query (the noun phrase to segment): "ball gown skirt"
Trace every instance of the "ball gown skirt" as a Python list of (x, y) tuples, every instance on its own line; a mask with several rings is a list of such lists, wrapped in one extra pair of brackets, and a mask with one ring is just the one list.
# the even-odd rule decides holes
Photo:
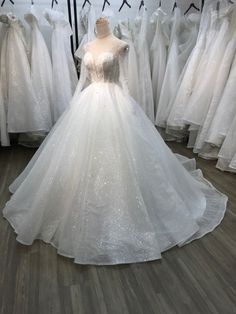
[[(70, 105), (65, 111), (23, 172), (10, 186), (10, 191), (14, 193), (2, 212), (17, 234), (17, 240), (23, 244), (31, 245), (35, 239), (40, 239), (55, 246), (59, 254), (73, 258), (75, 263), (103, 265), (150, 261), (161, 258), (161, 253), (176, 245), (181, 246), (210, 232), (219, 224), (224, 215), (227, 201), (227, 197), (215, 189), (209, 182), (204, 179), (200, 170), (195, 170), (195, 162), (184, 157), (173, 155), (141, 108), (128, 93), (126, 87), (125, 67), (126, 53), (103, 53), (95, 59), (87, 50), (83, 63), (84, 67), (78, 87)], [(91, 84), (82, 90), (85, 79), (89, 79)]]

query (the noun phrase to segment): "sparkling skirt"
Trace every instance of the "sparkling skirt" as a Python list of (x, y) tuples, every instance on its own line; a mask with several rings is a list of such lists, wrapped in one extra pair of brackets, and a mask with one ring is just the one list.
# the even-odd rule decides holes
[(173, 154), (156, 130), (139, 105), (115, 83), (93, 83), (79, 95), (77, 100), (63, 114), (20, 176), (11, 184), (10, 191), (14, 193), (2, 212), (15, 230), (19, 242), (30, 246), (36, 238), (56, 246), (59, 254), (73, 258), (75, 263), (105, 265), (148, 261), (161, 258), (162, 252), (176, 245), (181, 246), (210, 232), (219, 224), (224, 215), (227, 201), (227, 197), (218, 191), (207, 181), (203, 178), (201, 171), (195, 169), (195, 160)]

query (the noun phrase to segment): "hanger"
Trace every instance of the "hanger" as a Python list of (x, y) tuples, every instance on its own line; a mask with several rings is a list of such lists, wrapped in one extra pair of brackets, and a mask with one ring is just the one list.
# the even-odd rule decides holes
[(172, 11), (173, 14), (174, 10), (179, 6), (177, 6), (177, 2), (175, 1)]
[(163, 6), (162, 5), (162, 1), (160, 0), (159, 3), (159, 7)]
[(126, 1), (128, 0), (123, 0), (123, 2), (120, 8), (119, 7), (119, 12), (120, 12), (125, 4), (130, 8), (131, 8), (131, 5)]
[(58, 1), (56, 0), (52, 0), (51, 5), (52, 10), (53, 9), (54, 3), (55, 2), (58, 6)]
[(204, 7), (205, 0), (202, 0), (201, 11), (203, 11), (203, 7)]
[(102, 12), (103, 12), (106, 6), (106, 3), (109, 7), (110, 6), (110, 2), (108, 0), (104, 0), (103, 7), (102, 8)]
[(139, 12), (143, 6), (144, 8), (145, 6), (144, 0), (141, 0), (139, 7)]
[(184, 14), (185, 15), (189, 12), (191, 8), (193, 8), (198, 11), (199, 11), (201, 10), (197, 7), (196, 7), (194, 3), (191, 3), (189, 7)]
[(219, 13), (220, 7), (220, 1), (217, 1), (216, 5), (216, 9)]
[[(1, 4), (1, 7), (3, 7), (5, 3), (5, 0), (3, 0)], [(14, 1), (13, 0), (8, 0), (13, 4), (14, 6)]]
[(90, 0), (84, 0), (84, 2), (82, 6), (82, 9), (84, 9), (84, 8), (87, 3), (91, 6), (91, 4)]
[(34, 5), (34, 1), (32, 0), (31, 1), (31, 5)]

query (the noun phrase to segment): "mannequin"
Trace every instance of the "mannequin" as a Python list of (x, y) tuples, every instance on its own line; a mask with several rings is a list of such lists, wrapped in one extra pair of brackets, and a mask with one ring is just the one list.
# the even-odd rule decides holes
[(100, 17), (96, 22), (96, 36), (97, 38), (89, 43), (87, 47), (90, 52), (95, 57), (93, 58), (97, 58), (101, 53), (107, 52), (118, 53), (123, 50), (128, 50), (128, 46), (127, 43), (119, 39), (113, 35), (110, 27), (108, 19), (104, 17)]

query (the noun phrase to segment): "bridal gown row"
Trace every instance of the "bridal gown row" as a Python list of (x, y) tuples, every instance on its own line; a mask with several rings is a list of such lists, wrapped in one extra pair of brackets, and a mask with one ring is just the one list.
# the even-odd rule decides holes
[(42, 114), (47, 124), (48, 130), (50, 130), (52, 126), (53, 122), (53, 114), (54, 110), (52, 98), (53, 88), (52, 83), (53, 79), (51, 59), (45, 42), (41, 32), (39, 28), (39, 18), (33, 6), (30, 10), (30, 12), (25, 14), (25, 19), (31, 28), (31, 35), (30, 33), (31, 41), (30, 40), (31, 48), (30, 62), (31, 68), (31, 78), (34, 89), (41, 108)]
[[(153, 86), (157, 86), (161, 94), (154, 94), (156, 114), (156, 123), (161, 129), (163, 137), (167, 140), (182, 140), (189, 136), (188, 147), (192, 148), (195, 153), (204, 158), (211, 159), (220, 159), (224, 151), (226, 161), (228, 156), (226, 151), (221, 149), (233, 122), (236, 112), (235, 99), (236, 65), (235, 59), (236, 45), (236, 6), (227, 1), (221, 1), (218, 9), (214, 1), (206, 0), (201, 16), (200, 25), (198, 32), (198, 14), (191, 14), (184, 20), (180, 15), (177, 19), (178, 9), (175, 10), (173, 20), (178, 27), (171, 27), (170, 39), (173, 34), (178, 34), (178, 30), (186, 21), (190, 22), (189, 32), (190, 36), (185, 37), (184, 49), (186, 52), (183, 64), (177, 53), (181, 46), (177, 43), (174, 47), (172, 39), (168, 44), (168, 29), (164, 26), (170, 24), (169, 19), (161, 10), (155, 11), (157, 29), (152, 43), (154, 46), (158, 35), (160, 47), (158, 51), (159, 55), (166, 56), (166, 62), (162, 62), (164, 66), (152, 71), (152, 80)], [(156, 77), (160, 74), (163, 78), (163, 71), (165, 76), (158, 87)], [(172, 64), (169, 69), (171, 80), (166, 85), (165, 81), (168, 76), (168, 63)], [(232, 142), (223, 147), (234, 147), (233, 139), (229, 134), (228, 141), (230, 137)], [(178, 69), (182, 64), (182, 69), (176, 77), (175, 84), (173, 81)], [(153, 64), (158, 61), (152, 56)], [(165, 33), (167, 40), (163, 41)], [(159, 105), (156, 104), (159, 97)], [(160, 21), (160, 28), (157, 21)], [(227, 167), (228, 171), (232, 168)], [(181, 35), (185, 33), (182, 30)], [(173, 50), (175, 54), (171, 55)]]
[(1, 48), (1, 65), (0, 72), (2, 89), (4, 106), (4, 110), (6, 110), (7, 124), (7, 130), (14, 133), (19, 132), (45, 131), (49, 131), (49, 127), (44, 118), (40, 105), (40, 103), (37, 98), (32, 84), (30, 66), (27, 54), (26, 43), (24, 38), (23, 31), (20, 21), (12, 14), (0, 15), (0, 22), (7, 24)]
[[(195, 45), (198, 33), (199, 18), (199, 14), (192, 14), (187, 17), (182, 15), (180, 9), (176, 8), (172, 17), (166, 17), (160, 9), (155, 13), (159, 16), (156, 22), (156, 33), (152, 43), (153, 57), (154, 61), (152, 74), (153, 88), (157, 87), (158, 92), (154, 95), (156, 111), (155, 124), (160, 127), (166, 127), (168, 117), (170, 113), (172, 105), (172, 100), (176, 92), (179, 78), (190, 54)], [(158, 59), (159, 68), (156, 68), (155, 56)], [(160, 80), (158, 82), (156, 76), (160, 76)], [(157, 57), (155, 54), (156, 51)]]
[[(233, 137), (229, 135), (231, 143), (224, 146), (224, 141), (230, 128), (236, 113), (235, 101), (233, 97), (235, 88), (235, 62), (234, 62), (236, 47), (235, 17), (236, 11), (235, 6), (227, 6), (222, 6), (221, 11), (217, 15), (218, 31), (211, 48), (212, 48), (209, 52), (209, 57), (212, 62), (207, 64), (208, 68), (204, 68), (208, 73), (212, 72), (212, 77), (208, 77), (208, 81), (207, 90), (211, 97), (210, 101), (204, 100), (204, 110), (202, 110), (202, 120), (197, 128), (198, 129), (195, 143), (194, 144), (194, 152), (198, 153), (201, 157), (218, 159), (219, 162), (222, 166), (222, 154), (226, 154), (223, 159), (227, 160), (229, 155), (231, 155), (234, 147), (234, 141)], [(207, 94), (205, 86), (199, 95)], [(215, 73), (213, 73), (212, 68), (217, 62), (219, 67), (215, 67)], [(213, 88), (208, 87), (210, 81), (213, 87)], [(228, 146), (228, 152), (224, 149)], [(222, 144), (225, 148), (221, 150)], [(201, 107), (199, 107), (198, 111), (201, 111)], [(213, 16), (216, 15), (213, 10)], [(231, 169), (226, 166), (227, 170)]]
[(70, 36), (72, 35), (72, 31), (69, 23), (67, 19), (63, 13), (59, 11), (47, 9), (45, 11), (45, 17), (53, 29), (51, 43), (52, 60), (53, 82), (53, 95), (52, 100), (55, 105), (53, 115), (55, 123), (62, 113), (63, 113), (71, 99), (75, 90), (78, 80), (75, 64), (73, 58), (71, 54), (70, 45)]
[[(134, 20), (118, 21), (116, 29), (116, 35), (129, 44), (128, 83), (131, 96), (141, 105), (147, 115), (158, 127), (165, 140), (182, 140), (189, 136), (188, 146), (193, 148), (194, 152), (205, 158), (218, 159), (218, 155), (236, 114), (236, 107), (234, 103), (236, 71), (235, 53), (236, 33), (235, 20), (236, 8), (226, 0), (221, 1), (219, 12), (214, 1), (206, 0), (199, 27), (199, 13), (183, 16), (177, 7), (170, 17), (159, 7), (149, 19), (145, 10)], [(9, 145), (8, 126), (8, 120), (13, 120), (14, 124), (20, 120), (29, 132), (43, 131), (48, 132), (68, 105), (75, 89), (77, 78), (76, 70), (70, 49), (69, 39), (72, 33), (70, 26), (63, 13), (55, 10), (46, 10), (44, 14), (52, 28), (52, 62), (39, 27), (39, 17), (33, 7), (25, 16), (31, 28), (31, 42), (30, 55), (27, 51), (24, 36), (20, 36), (25, 57), (21, 60), (30, 63), (30, 83), (23, 78), (29, 79), (29, 66), (22, 69), (27, 73), (16, 78), (6, 81), (5, 78), (8, 74), (5, 65), (9, 62), (19, 73), (19, 64), (15, 65), (16, 59), (9, 59), (12, 54), (5, 53), (3, 49), (1, 55), (3, 65), (0, 70), (2, 78), (2, 93), (0, 111), (1, 145)], [(83, 46), (94, 37), (95, 12), (92, 5), (81, 11), (79, 16), (80, 34), (80, 45), (74, 56), (83, 58)], [(23, 86), (23, 82), (28, 86), (25, 92), (27, 100), (33, 98), (37, 103), (27, 101), (24, 109), (19, 112), (8, 111), (8, 95), (6, 91), (6, 84), (12, 96), (10, 106), (15, 109), (15, 99), (20, 100), (23, 96), (12, 90), (12, 85)], [(4, 26), (0, 35), (1, 40), (0, 44), (4, 49), (7, 34), (9, 27), (8, 23), (0, 23)], [(15, 47), (15, 42), (7, 42), (10, 46)], [(17, 36), (23, 32), (21, 26)], [(40, 112), (36, 115), (37, 107)], [(150, 20), (152, 25), (147, 25)], [(34, 126), (29, 128), (29, 123)]]
[(161, 253), (176, 245), (181, 246), (201, 237), (215, 228), (221, 221), (225, 212), (227, 197), (215, 189), (209, 182), (204, 179), (200, 170), (195, 170), (195, 161), (179, 156), (175, 156), (166, 145), (142, 109), (128, 93), (127, 74), (128, 46), (124, 45), (118, 52), (104, 52), (94, 56), (88, 43), (85, 48), (80, 80), (70, 105), (62, 115), (23, 172), (10, 186), (10, 191), (14, 193), (2, 212), (17, 233), (17, 241), (30, 246), (36, 238), (56, 246), (59, 254), (73, 258), (76, 263), (105, 265), (147, 261), (161, 258)]
[(9, 137), (8, 133), (27, 133), (29, 137), (33, 137), (37, 134), (44, 134), (49, 131), (67, 106), (72, 97), (78, 81), (77, 74), (73, 58), (70, 50), (69, 39), (72, 33), (69, 23), (63, 13), (55, 10), (46, 9), (44, 15), (53, 28), (52, 37), (52, 60), (45, 42), (39, 27), (39, 23), (40, 17), (33, 5), (24, 17), (30, 28), (29, 46), (27, 45), (24, 34), (24, 28), (20, 20), (15, 16), (10, 13), (1, 15), (0, 21), (3, 26), (1, 30), (1, 66), (0, 70), (1, 82), (0, 113), (1, 145), (6, 146), (10, 145)]

